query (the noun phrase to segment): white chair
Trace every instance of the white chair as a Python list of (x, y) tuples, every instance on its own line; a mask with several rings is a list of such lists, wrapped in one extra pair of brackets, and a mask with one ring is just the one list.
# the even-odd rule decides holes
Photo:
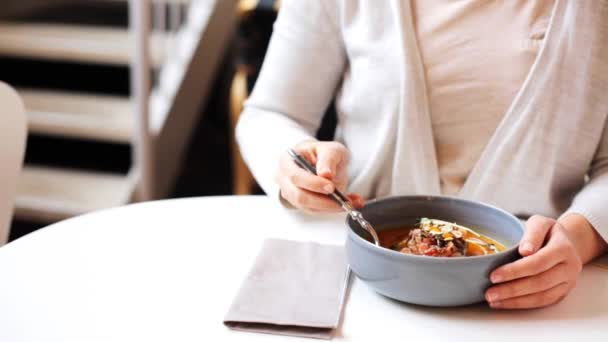
[(0, 82), (0, 246), (5, 244), (8, 241), (15, 197), (24, 156), (27, 130), (26, 116), (24, 106), (22, 101), (16, 92), (6, 84)]

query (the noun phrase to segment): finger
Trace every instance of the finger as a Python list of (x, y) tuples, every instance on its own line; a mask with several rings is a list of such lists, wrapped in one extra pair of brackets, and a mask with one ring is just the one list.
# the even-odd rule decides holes
[(315, 150), (315, 146), (319, 143), (318, 141), (313, 139), (309, 139), (299, 143), (298, 145), (294, 147), (294, 150), (304, 158), (310, 163), (314, 166), (317, 162), (317, 159), (314, 150)]
[(314, 152), (313, 153), (314, 147), (315, 146), (302, 150), (297, 150), (298, 153), (312, 165), (316, 165), (317, 163), (317, 158)]
[(332, 181), (340, 191), (346, 191), (346, 190), (348, 183), (348, 169), (347, 171), (348, 156), (346, 156), (344, 161), (338, 164), (336, 171), (336, 174), (332, 176)]
[(283, 176), (288, 178), (291, 183), (300, 188), (319, 193), (326, 194), (330, 194), (335, 190), (335, 186), (331, 181), (313, 174), (301, 168), (297, 165), (289, 158), (285, 158), (281, 165), (281, 172)]
[(572, 287), (569, 283), (562, 283), (549, 289), (541, 292), (508, 299), (507, 300), (492, 302), (489, 303), (492, 308), (499, 309), (528, 309), (544, 307), (558, 302), (565, 297)]
[(530, 256), (525, 257), (516, 261), (500, 267), (493, 271), (490, 276), (491, 283), (500, 283), (531, 276), (539, 274), (548, 270), (554, 266), (564, 261), (568, 255), (565, 251), (565, 243), (558, 239), (554, 239), (538, 252)]
[(363, 207), (365, 205), (365, 201), (364, 200), (360, 195), (353, 193), (349, 194), (347, 196), (355, 208), (359, 209)]
[(341, 210), (341, 207), (327, 196), (312, 192), (298, 187), (292, 183), (287, 179), (283, 178), (280, 183), (281, 191), (281, 195), (288, 201), (297, 208), (309, 211), (326, 212), (336, 212)]
[(338, 169), (345, 160), (347, 155), (347, 151), (343, 145), (336, 143), (320, 145), (316, 148), (317, 161), (316, 167), (318, 175), (327, 179), (333, 180), (336, 176), (338, 172)]
[(542, 246), (549, 231), (556, 223), (556, 221), (552, 219), (538, 215), (533, 215), (526, 223), (526, 228), (525, 230), (519, 246), (519, 251), (522, 256), (528, 256), (539, 250)]
[(569, 280), (570, 269), (564, 262), (536, 276), (519, 279), (506, 283), (492, 287), (486, 291), (486, 300), (489, 302), (502, 301), (508, 299), (540, 292), (550, 289), (561, 283)]

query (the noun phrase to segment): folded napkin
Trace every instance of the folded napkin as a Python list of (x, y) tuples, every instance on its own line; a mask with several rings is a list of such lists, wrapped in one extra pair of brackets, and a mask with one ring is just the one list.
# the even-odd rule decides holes
[(223, 323), (231, 329), (254, 332), (325, 339), (331, 339), (339, 323), (347, 284), (347, 265), (343, 247), (339, 246), (322, 245), (317, 243), (270, 239), (264, 242), (262, 249), (230, 308)]

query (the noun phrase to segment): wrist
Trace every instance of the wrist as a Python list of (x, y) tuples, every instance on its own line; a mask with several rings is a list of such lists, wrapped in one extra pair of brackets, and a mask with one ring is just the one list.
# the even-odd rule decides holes
[(574, 245), (583, 264), (587, 263), (606, 252), (608, 250), (608, 246), (601, 236), (597, 232), (591, 224), (583, 215), (572, 213), (559, 218), (559, 222), (565, 230), (568, 236)]

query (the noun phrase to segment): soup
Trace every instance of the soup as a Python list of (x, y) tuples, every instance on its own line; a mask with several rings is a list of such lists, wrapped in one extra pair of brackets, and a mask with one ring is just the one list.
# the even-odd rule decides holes
[(422, 218), (417, 226), (411, 227), (401, 227), (378, 232), (381, 246), (407, 254), (421, 255), (439, 257), (451, 257), (476, 256), (493, 254), (506, 250), (505, 246), (494, 240), (486, 236), (480, 234), (469, 228), (452, 223), (436, 219)]

